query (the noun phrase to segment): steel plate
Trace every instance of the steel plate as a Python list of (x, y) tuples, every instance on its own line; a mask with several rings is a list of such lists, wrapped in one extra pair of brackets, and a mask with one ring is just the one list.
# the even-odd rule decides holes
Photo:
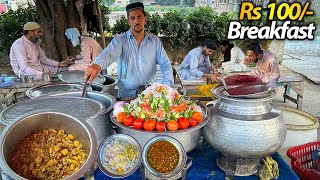
[[(59, 79), (64, 82), (69, 83), (78, 83), (85, 84), (86, 80), (84, 78), (84, 73), (86, 72), (79, 70), (72, 70), (74, 71), (69, 71), (61, 72), (58, 76)], [(92, 83), (103, 84), (106, 80), (106, 78), (102, 75), (98, 74), (98, 76), (94, 79)]]

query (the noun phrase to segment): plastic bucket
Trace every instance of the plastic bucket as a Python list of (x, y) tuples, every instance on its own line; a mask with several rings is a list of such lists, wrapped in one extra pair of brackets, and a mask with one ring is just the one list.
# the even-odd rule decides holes
[(298, 109), (286, 107), (281, 107), (282, 113), (284, 117), (284, 119), (287, 125), (287, 134), (286, 139), (284, 143), (280, 149), (278, 151), (282, 157), (286, 160), (286, 161), (290, 166), (290, 159), (287, 155), (287, 150), (290, 148), (294, 147), (311, 142), (313, 142), (317, 140), (317, 129), (319, 125), (318, 119), (314, 116), (306, 112), (302, 111)]

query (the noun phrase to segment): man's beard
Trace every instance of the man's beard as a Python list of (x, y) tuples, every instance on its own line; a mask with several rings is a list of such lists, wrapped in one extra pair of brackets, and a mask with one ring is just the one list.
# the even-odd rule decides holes
[[(143, 28), (142, 29), (141, 25), (135, 25), (134, 28), (133, 28), (136, 33), (138, 33), (142, 32)], [(140, 28), (138, 27), (137, 29), (136, 26), (140, 26)], [(138, 28), (139, 28), (139, 29), (138, 30)]]
[(32, 36), (30, 40), (32, 42), (35, 44), (39, 42), (40, 40), (41, 39), (34, 36)]

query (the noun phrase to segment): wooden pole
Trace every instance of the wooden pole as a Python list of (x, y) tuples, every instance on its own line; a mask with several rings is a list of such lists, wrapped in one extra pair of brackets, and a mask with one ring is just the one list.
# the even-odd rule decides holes
[(102, 47), (103, 45), (102, 49), (104, 49), (106, 46), (105, 38), (104, 33), (102, 22), (101, 12), (100, 9), (99, 4), (99, 0), (94, 1), (96, 2), (96, 6), (98, 15), (99, 25), (100, 33), (102, 40)]

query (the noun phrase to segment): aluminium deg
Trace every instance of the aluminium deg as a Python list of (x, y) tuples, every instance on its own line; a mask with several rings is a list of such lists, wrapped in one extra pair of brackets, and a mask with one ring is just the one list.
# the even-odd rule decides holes
[(101, 114), (105, 111), (105, 106), (101, 103), (95, 100), (81, 97), (64, 96), (62, 97), (52, 97), (46, 96), (48, 97), (41, 97), (30, 99), (20, 102), (8, 107), (2, 111), (0, 115), (1, 123), (5, 125), (27, 115), (33, 114), (36, 112), (41, 112), (45, 111), (54, 112), (59, 112), (67, 114), (72, 116), (80, 120), (84, 121), (95, 118)]

